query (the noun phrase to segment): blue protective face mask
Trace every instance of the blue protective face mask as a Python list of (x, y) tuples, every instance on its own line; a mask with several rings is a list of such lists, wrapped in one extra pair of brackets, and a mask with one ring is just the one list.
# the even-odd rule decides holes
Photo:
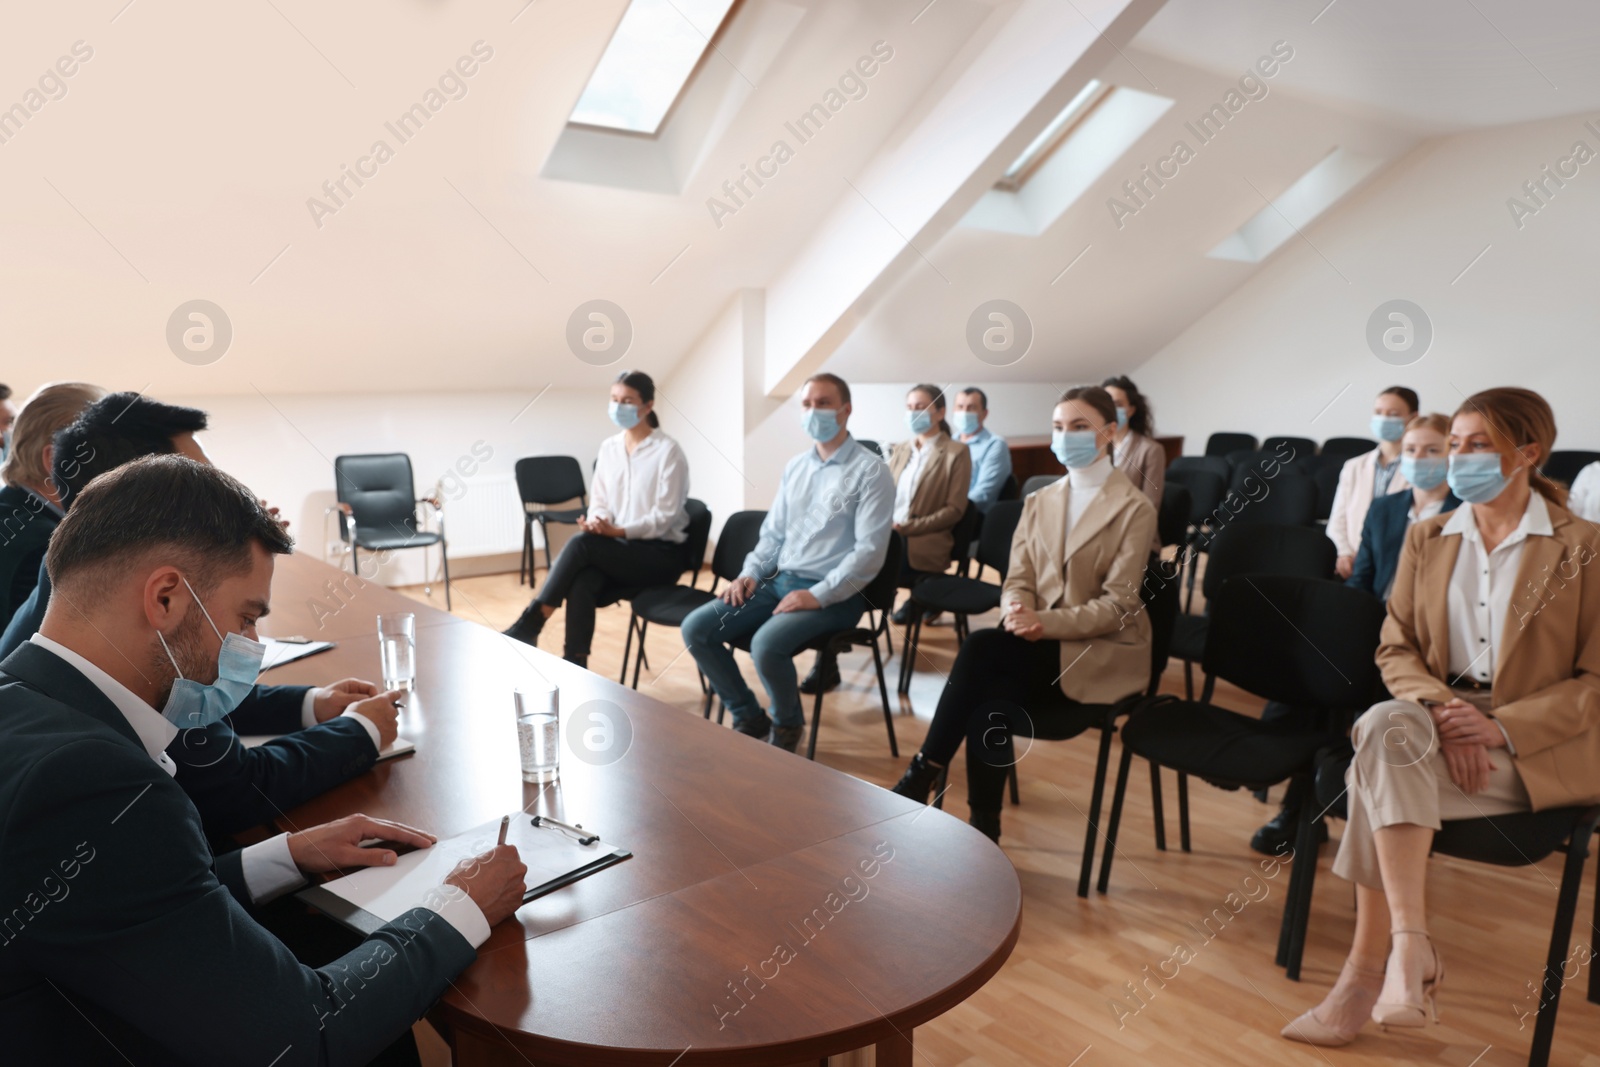
[(914, 434), (920, 435), (927, 432), (932, 425), (931, 412), (927, 409), (920, 410), (908, 410), (905, 415), (907, 427)]
[(817, 442), (825, 442), (834, 438), (839, 433), (838, 414), (834, 409), (802, 409), (801, 424), (807, 435)]
[(633, 428), (639, 421), (638, 407), (634, 404), (611, 401), (608, 405), (608, 415), (613, 423), (624, 430)]
[(1400, 473), (1405, 480), (1416, 488), (1426, 491), (1432, 490), (1447, 479), (1448, 461), (1446, 457), (1439, 456), (1419, 457), (1403, 455), (1400, 461)]
[(218, 657), (218, 678), (213, 684), (206, 685), (184, 678), (163, 636), (157, 630), (157, 636), (179, 676), (174, 682), (163, 710), (164, 718), (180, 729), (204, 727), (217, 722), (236, 709), (253, 688), (264, 658), (266, 645), (236, 633), (222, 635), (185, 577), (184, 582), (207, 621), (222, 642)]
[(1372, 416), (1370, 424), (1371, 432), (1382, 441), (1391, 442), (1400, 440), (1404, 433), (1406, 420), (1401, 417), (1376, 415)]
[(1127, 409), (1119, 405), (1116, 409), (1117, 425), (1119, 430), (1127, 428), (1129, 418)]
[(1508, 480), (1501, 470), (1501, 455), (1497, 452), (1453, 455), (1449, 457), (1447, 478), (1451, 491), (1464, 502), (1475, 504), (1486, 503), (1498, 497), (1506, 487)]
[(1052, 451), (1060, 462), (1070, 469), (1077, 469), (1089, 466), (1098, 459), (1099, 447), (1096, 432), (1087, 430), (1081, 431), (1053, 431), (1052, 436)]
[(951, 416), (952, 425), (957, 434), (965, 436), (976, 433), (980, 429), (978, 413), (970, 411), (956, 411)]

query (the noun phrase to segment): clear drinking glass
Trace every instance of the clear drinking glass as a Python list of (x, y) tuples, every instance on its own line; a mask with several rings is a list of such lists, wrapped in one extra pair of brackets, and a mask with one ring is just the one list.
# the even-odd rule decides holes
[(411, 613), (378, 614), (377, 621), (384, 690), (412, 690), (415, 685), (415, 616)]
[(558, 780), (560, 758), (559, 735), (559, 689), (554, 686), (515, 689), (514, 702), (523, 781), (538, 784), (546, 784)]

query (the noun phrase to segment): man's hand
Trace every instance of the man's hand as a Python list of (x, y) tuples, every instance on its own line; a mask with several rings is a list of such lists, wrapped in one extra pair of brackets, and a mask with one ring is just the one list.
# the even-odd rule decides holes
[(1007, 609), (1002, 619), (1002, 626), (1006, 631), (1030, 641), (1039, 640), (1043, 635), (1043, 625), (1036, 612), (1016, 600), (1007, 605)]
[(1478, 793), (1487, 786), (1489, 773), (1495, 769), (1487, 750), (1482, 744), (1458, 744), (1444, 743), (1442, 749), (1452, 781), (1467, 795)]
[(774, 609), (774, 614), (805, 610), (818, 610), (821, 606), (816, 597), (808, 590), (795, 590), (785, 595)]
[(491, 927), (512, 915), (522, 904), (527, 869), (514, 846), (501, 845), (458, 864), (444, 882), (464, 890), (482, 912)]
[(378, 730), (380, 742), (379, 751), (384, 750), (395, 741), (398, 731), (398, 720), (399, 710), (394, 703), (404, 695), (404, 690), (393, 690), (349, 705), (347, 710), (361, 715), (371, 721)]
[(725, 586), (719, 596), (722, 601), (734, 606), (742, 606), (753, 593), (756, 587), (755, 579), (748, 577), (739, 577)]
[(1465, 745), (1474, 744), (1490, 749), (1505, 747), (1505, 736), (1496, 723), (1471, 703), (1455, 698), (1433, 709), (1431, 713), (1442, 741), (1447, 744)]
[(1341, 579), (1348, 579), (1353, 572), (1353, 567), (1355, 560), (1354, 555), (1339, 555), (1336, 560), (1336, 564), (1335, 568), (1337, 576)]
[(320, 687), (314, 690), (313, 708), (317, 722), (325, 722), (342, 714), (346, 707), (362, 699), (378, 695), (380, 691), (375, 684), (359, 679), (347, 678), (325, 687)]
[(291, 859), (301, 871), (310, 874), (331, 872), (378, 865), (393, 865), (398, 853), (386, 848), (360, 846), (363, 841), (383, 840), (425, 848), (435, 843), (436, 838), (432, 835), (404, 824), (357, 814), (289, 835), (288, 844)]

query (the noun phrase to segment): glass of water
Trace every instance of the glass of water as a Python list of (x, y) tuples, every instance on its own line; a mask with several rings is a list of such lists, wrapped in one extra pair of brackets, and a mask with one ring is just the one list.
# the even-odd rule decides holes
[(559, 744), (559, 689), (552, 685), (515, 689), (514, 700), (522, 775), (524, 782), (544, 784), (556, 781), (559, 776), (560, 751)]
[(377, 621), (384, 690), (412, 690), (415, 685), (415, 616), (411, 613), (392, 613), (377, 615)]

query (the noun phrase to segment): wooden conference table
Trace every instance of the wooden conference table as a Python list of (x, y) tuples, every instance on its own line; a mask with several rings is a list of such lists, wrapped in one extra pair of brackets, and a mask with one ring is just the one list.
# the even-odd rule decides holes
[[(583, 825), (635, 856), (528, 904), (499, 926), (429, 1016), (454, 1047), (457, 1065), (789, 1065), (875, 1044), (879, 1067), (913, 1063), (912, 1031), (980, 989), (1010, 955), (1020, 927), (1021, 887), (1009, 860), (990, 841), (949, 815), (741, 735), (493, 632), (298, 554), (278, 560), (267, 633), (337, 640), (337, 648), (270, 671), (264, 683), (325, 683), (347, 676), (380, 678), (375, 615), (408, 610), (417, 615), (417, 686), (401, 715), (400, 732), (418, 747), (288, 814), (281, 828), (301, 827), (357, 812), (404, 821), (443, 836), (460, 833), (520, 807)], [(559, 686), (563, 733), (560, 783), (541, 788), (521, 782), (511, 690), (546, 680)]]

